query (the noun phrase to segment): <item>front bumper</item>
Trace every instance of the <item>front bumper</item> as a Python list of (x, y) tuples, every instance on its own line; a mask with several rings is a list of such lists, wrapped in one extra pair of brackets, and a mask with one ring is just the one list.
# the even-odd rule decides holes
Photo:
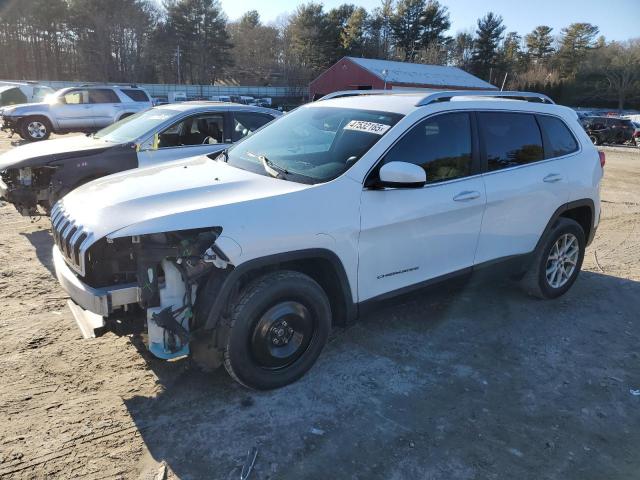
[(39, 199), (43, 199), (48, 198), (49, 188), (44, 189), (32, 186), (25, 186), (21, 185), (9, 187), (0, 176), (0, 198), (14, 205), (20, 214), (24, 216), (33, 216), (38, 215), (37, 207)]
[(8, 200), (8, 194), (9, 188), (6, 184), (2, 179), (0, 176), (0, 199)]
[(4, 114), (1, 118), (2, 122), (2, 130), (11, 131), (17, 131), (19, 122), (22, 117), (18, 117), (4, 116)]
[(53, 248), (53, 262), (56, 276), (61, 286), (68, 294), (73, 302), (84, 310), (103, 317), (107, 317), (117, 309), (126, 305), (137, 304), (141, 296), (139, 287), (135, 284), (130, 284), (99, 288), (93, 288), (82, 282), (72, 270), (67, 265), (62, 254), (56, 245)]

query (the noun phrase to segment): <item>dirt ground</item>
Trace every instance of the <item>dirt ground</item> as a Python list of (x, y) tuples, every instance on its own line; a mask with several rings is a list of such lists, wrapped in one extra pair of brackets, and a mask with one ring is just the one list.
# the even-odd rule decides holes
[[(640, 150), (609, 148), (603, 191), (603, 221), (585, 259), (584, 270), (573, 289), (561, 299), (545, 302), (527, 298), (512, 283), (494, 278), (478, 278), (462, 286), (424, 292), (380, 308), (352, 327), (336, 330), (317, 364), (307, 376), (292, 386), (274, 392), (256, 393), (236, 385), (222, 369), (210, 376), (196, 371), (184, 360), (168, 363), (149, 357), (134, 339), (109, 335), (90, 341), (82, 340), (51, 271), (51, 239), (48, 220), (31, 223), (5, 204), (0, 211), (0, 478), (238, 479), (249, 448), (259, 448), (251, 479), (607, 479), (631, 479), (640, 476), (640, 397), (632, 393), (640, 387)], [(0, 149), (12, 148), (2, 134)]]

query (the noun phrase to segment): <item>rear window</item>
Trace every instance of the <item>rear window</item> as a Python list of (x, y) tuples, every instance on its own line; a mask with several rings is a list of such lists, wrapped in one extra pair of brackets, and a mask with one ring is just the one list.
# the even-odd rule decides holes
[(570, 130), (563, 121), (557, 118), (548, 116), (540, 115), (538, 119), (548, 141), (545, 146), (546, 156), (548, 158), (558, 157), (572, 153), (578, 150), (578, 144)]
[(481, 130), (484, 140), (488, 164), (488, 171), (493, 171), (531, 163), (545, 159), (541, 134), (535, 118), (532, 114), (497, 112), (479, 112), (478, 116)]
[(138, 102), (148, 102), (150, 101), (147, 95), (144, 91), (136, 89), (121, 89), (122, 94), (123, 93), (132, 100)]

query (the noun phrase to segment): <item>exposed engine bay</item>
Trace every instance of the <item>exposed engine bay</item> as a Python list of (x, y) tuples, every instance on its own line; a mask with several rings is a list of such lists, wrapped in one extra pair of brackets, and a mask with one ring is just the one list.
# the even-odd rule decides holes
[(107, 330), (120, 334), (146, 332), (146, 346), (157, 358), (170, 359), (187, 355), (194, 330), (203, 325), (204, 320), (197, 318), (199, 292), (210, 279), (213, 268), (221, 269), (220, 275), (225, 278), (230, 261), (215, 243), (221, 232), (221, 228), (182, 231), (112, 239), (104, 238), (91, 246), (86, 255), (86, 273), (82, 281), (94, 289), (111, 288), (133, 284), (137, 285), (137, 303), (118, 306), (104, 320), (104, 328), (95, 332), (97, 336)]

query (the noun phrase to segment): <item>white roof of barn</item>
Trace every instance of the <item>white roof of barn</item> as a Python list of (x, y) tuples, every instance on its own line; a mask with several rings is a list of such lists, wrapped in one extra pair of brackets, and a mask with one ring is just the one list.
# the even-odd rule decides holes
[[(393, 84), (409, 84), (485, 89), (496, 89), (496, 87), (458, 68), (445, 66), (419, 64), (404, 62), (353, 57), (347, 57), (348, 59), (374, 74), (381, 79)], [(386, 69), (386, 77), (382, 72)]]

